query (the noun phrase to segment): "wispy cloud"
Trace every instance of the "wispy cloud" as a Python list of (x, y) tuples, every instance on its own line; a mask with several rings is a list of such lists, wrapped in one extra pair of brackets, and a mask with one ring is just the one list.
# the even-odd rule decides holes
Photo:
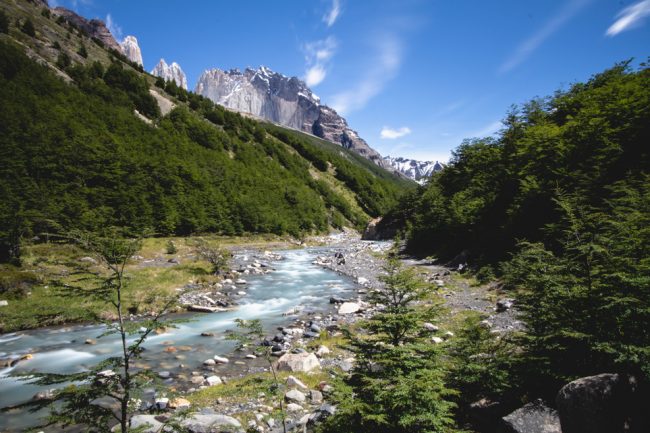
[(397, 73), (401, 64), (403, 47), (400, 40), (393, 35), (386, 34), (374, 40), (374, 44), (376, 48), (376, 52), (373, 59), (369, 62), (358, 83), (352, 88), (336, 94), (331, 98), (332, 105), (339, 113), (346, 114), (364, 107), (369, 100), (381, 92), (385, 86)]
[(640, 26), (646, 17), (650, 16), (650, 0), (643, 0), (625, 8), (617, 14), (617, 20), (606, 30), (606, 35), (612, 37), (624, 31)]
[(116, 40), (122, 40), (122, 38), (123, 34), (122, 29), (113, 19), (110, 13), (106, 15), (106, 25), (109, 30)]
[(502, 127), (502, 123), (499, 119), (475, 131), (465, 134), (464, 138), (468, 138), (479, 137), (479, 138), (484, 137), (495, 134)]
[(380, 137), (383, 139), (396, 139), (407, 135), (411, 133), (411, 129), (408, 127), (402, 127), (398, 129), (393, 129), (384, 125), (380, 133)]
[(328, 38), (305, 44), (303, 50), (305, 54), (306, 68), (304, 79), (307, 85), (311, 87), (318, 85), (324, 80), (327, 74), (327, 65), (336, 52), (337, 42), (335, 38), (331, 36)]
[(565, 4), (563, 8), (558, 13), (545, 23), (543, 27), (519, 45), (515, 51), (500, 67), (498, 73), (505, 73), (515, 68), (524, 61), (540, 46), (566, 23), (572, 18), (584, 7), (592, 0), (571, 0)]
[(327, 27), (331, 27), (337, 20), (340, 15), (341, 11), (340, 0), (333, 0), (331, 8), (323, 17), (323, 21), (326, 23)]

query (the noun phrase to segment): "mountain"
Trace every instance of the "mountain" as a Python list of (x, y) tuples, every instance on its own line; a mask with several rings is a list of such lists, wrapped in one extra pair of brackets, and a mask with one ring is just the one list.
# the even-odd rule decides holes
[(380, 166), (384, 166), (384, 162), (380, 154), (369, 146), (357, 133), (349, 127), (345, 119), (337, 114), (335, 110), (321, 103), (319, 98), (298, 78), (285, 76), (261, 65), (257, 70), (248, 67), (243, 73), (236, 69), (225, 71), (218, 69), (207, 70), (200, 76), (195, 89), (196, 93), (204, 96), (225, 107), (285, 126), (312, 134), (323, 139), (337, 143), (346, 148), (351, 149)]
[(386, 166), (394, 169), (394, 170), (403, 174), (409, 178), (418, 182), (418, 183), (422, 183), (435, 172), (441, 171), (444, 166), (437, 161), (420, 161), (399, 157), (393, 157), (387, 156), (383, 158)]
[(182, 69), (178, 63), (174, 62), (170, 65), (167, 64), (164, 59), (161, 58), (157, 65), (152, 69), (151, 74), (162, 78), (167, 81), (175, 81), (178, 86), (186, 90), (188, 88), (186, 76)]
[(96, 19), (89, 20), (64, 7), (57, 7), (51, 10), (55, 16), (63, 17), (64, 20), (86, 33), (89, 37), (99, 40), (107, 48), (116, 50), (121, 52), (120, 46), (102, 20)]
[(120, 45), (122, 51), (127, 58), (131, 61), (143, 66), (143, 61), (141, 52), (136, 36), (126, 36)]
[[(148, 229), (161, 234), (221, 233), (231, 235), (258, 233), (302, 235), (344, 227), (363, 228), (369, 219), (389, 210), (412, 185), (352, 151), (306, 133), (245, 116), (221, 106), (204, 97), (153, 78), (119, 52), (111, 51), (99, 37), (103, 31), (91, 35), (72, 22), (82, 18), (59, 19), (41, 13), (42, 6), (27, 2), (7, 2), (1, 6), (9, 18), (9, 32), (0, 38), (0, 149), (0, 247), (11, 241), (14, 232), (27, 239), (52, 229), (65, 231), (75, 229), (99, 230), (103, 227), (120, 226), (138, 233)], [(29, 36), (16, 27), (16, 19), (28, 13), (35, 28), (35, 36)], [(79, 46), (85, 46), (87, 56), (78, 54)]]

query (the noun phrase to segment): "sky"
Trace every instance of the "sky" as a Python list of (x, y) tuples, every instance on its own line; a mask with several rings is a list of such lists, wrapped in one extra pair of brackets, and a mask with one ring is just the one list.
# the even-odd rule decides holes
[(323, 103), (335, 108), (364, 139), (381, 154), (444, 162), (464, 139), (495, 134), (510, 106), (554, 93), (622, 61), (633, 58), (633, 67), (650, 58), (650, 0), (500, 0), (491, 2), (476, 0), (235, 0), (50, 0), (50, 6), (65, 6), (86, 17), (104, 19), (118, 41), (129, 35), (137, 36), (146, 69), (151, 70), (160, 59), (178, 62), (186, 73), (191, 91), (204, 70), (214, 68), (227, 69), (266, 66), (277, 72), (304, 79)]

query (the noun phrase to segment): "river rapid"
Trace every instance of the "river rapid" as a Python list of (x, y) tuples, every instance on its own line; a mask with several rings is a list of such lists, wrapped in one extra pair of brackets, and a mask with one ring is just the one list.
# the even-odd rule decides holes
[[(182, 369), (188, 371), (199, 368), (203, 361), (216, 355), (227, 356), (233, 349), (233, 343), (225, 339), (225, 331), (235, 328), (234, 319), (260, 319), (267, 333), (273, 334), (275, 327), (290, 324), (292, 319), (282, 314), (299, 308), (302, 314), (332, 311), (329, 301), (330, 296), (346, 297), (354, 292), (356, 285), (350, 278), (312, 263), (317, 256), (332, 253), (333, 248), (307, 248), (298, 250), (276, 251), (285, 258), (273, 263), (275, 271), (265, 275), (247, 276), (247, 294), (240, 299), (236, 310), (228, 312), (186, 315), (188, 322), (181, 323), (162, 334), (152, 335), (147, 339), (142, 359), (138, 366), (159, 372), (168, 371), (173, 374)], [(29, 400), (37, 393), (46, 390), (19, 378), (15, 375), (32, 372), (69, 373), (82, 371), (111, 356), (119, 356), (121, 345), (116, 335), (97, 338), (104, 330), (103, 326), (93, 325), (81, 325), (50, 328), (46, 328), (0, 335), (0, 358), (30, 354), (32, 358), (18, 363), (13, 367), (0, 370), (0, 407), (14, 406)], [(22, 410), (12, 410), (0, 415), (0, 431), (20, 431), (37, 423), (39, 416)], [(164, 350), (171, 345), (183, 349), (172, 353)], [(84, 344), (87, 339), (95, 339), (96, 345)], [(213, 333), (215, 337), (204, 337), (200, 333)]]

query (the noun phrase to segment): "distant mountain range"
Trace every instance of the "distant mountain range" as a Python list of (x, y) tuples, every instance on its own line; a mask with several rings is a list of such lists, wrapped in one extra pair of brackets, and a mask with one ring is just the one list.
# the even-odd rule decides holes
[(399, 157), (387, 156), (383, 158), (385, 165), (415, 181), (422, 184), (435, 172), (437, 172), (443, 169), (445, 166), (437, 161), (420, 161)]

